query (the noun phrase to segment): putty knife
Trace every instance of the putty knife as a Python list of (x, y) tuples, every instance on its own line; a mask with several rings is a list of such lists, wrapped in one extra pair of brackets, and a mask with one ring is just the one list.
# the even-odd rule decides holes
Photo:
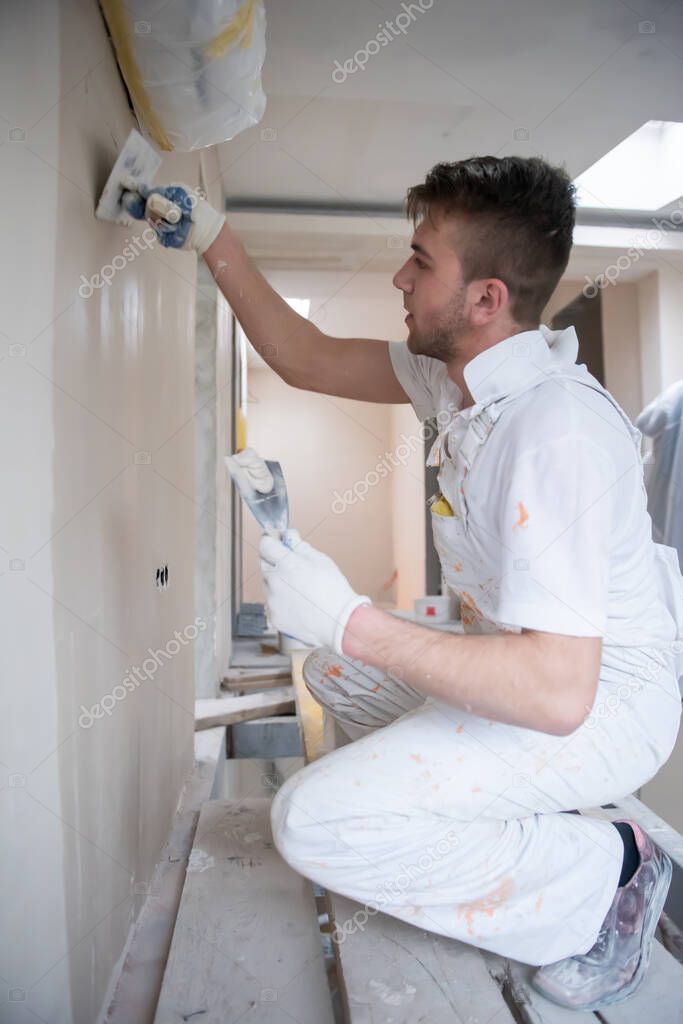
[[(120, 224), (131, 225), (132, 219), (129, 210), (133, 203), (138, 204), (141, 198), (140, 188), (151, 185), (161, 164), (162, 157), (134, 128), (130, 133), (111, 171), (99, 200), (95, 213), (97, 218)], [(155, 194), (148, 200), (147, 211), (165, 219), (172, 224), (176, 224), (180, 221), (182, 214), (178, 206), (163, 196)]]
[(260, 492), (251, 485), (242, 467), (230, 456), (225, 456), (226, 466), (243, 500), (265, 532), (280, 539), (288, 527), (289, 520), (287, 491), (280, 463), (275, 461), (265, 461), (266, 466), (271, 474), (274, 482), (271, 490), (265, 493)]
[[(289, 521), (287, 489), (280, 463), (275, 461), (264, 461), (273, 479), (273, 486), (270, 491), (263, 493), (255, 489), (249, 481), (243, 467), (236, 461), (234, 456), (225, 456), (225, 464), (239, 493), (258, 522), (266, 533), (283, 541), (287, 547), (292, 547), (283, 540), (283, 534), (287, 530)], [(301, 644), (297, 638), (282, 632), (278, 632), (280, 653), (287, 654)]]

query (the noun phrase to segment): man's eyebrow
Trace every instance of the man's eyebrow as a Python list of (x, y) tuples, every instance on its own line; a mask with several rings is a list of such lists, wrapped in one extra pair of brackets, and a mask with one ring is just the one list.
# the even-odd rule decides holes
[(411, 242), (411, 247), (414, 251), (419, 253), (424, 256), (432, 262), (433, 262), (433, 257), (418, 243)]

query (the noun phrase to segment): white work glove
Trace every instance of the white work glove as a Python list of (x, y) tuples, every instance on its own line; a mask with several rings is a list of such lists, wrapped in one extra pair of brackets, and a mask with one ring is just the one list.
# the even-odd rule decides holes
[(352, 612), (361, 605), (372, 603), (369, 597), (356, 594), (332, 559), (302, 540), (295, 528), (284, 532), (282, 541), (264, 534), (260, 542), (261, 567), (267, 592), (267, 605), (269, 618), (274, 628), (307, 644), (326, 647), (338, 655), (343, 654), (342, 645), (345, 630)]
[(234, 481), (246, 483), (247, 487), (260, 493), (266, 494), (273, 490), (274, 480), (265, 460), (250, 446), (233, 455), (225, 457), (225, 463)]
[(195, 194), (194, 190), (181, 184), (150, 188), (140, 185), (136, 193), (128, 193), (129, 198), (124, 201), (125, 210), (134, 218), (147, 220), (156, 232), (162, 246), (186, 250), (193, 249), (201, 256), (215, 240), (225, 222), (225, 216), (217, 211), (205, 200)]

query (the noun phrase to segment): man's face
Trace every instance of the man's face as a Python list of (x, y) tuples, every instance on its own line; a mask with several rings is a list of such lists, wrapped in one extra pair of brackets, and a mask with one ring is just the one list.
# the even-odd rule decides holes
[(403, 304), (410, 316), (406, 320), (409, 331), (407, 347), (413, 354), (423, 354), (446, 362), (456, 357), (469, 325), (466, 310), (466, 289), (463, 280), (461, 264), (453, 248), (456, 223), (434, 214), (434, 225), (427, 216), (416, 228), (411, 243), (414, 252), (393, 278), (394, 285), (403, 292)]

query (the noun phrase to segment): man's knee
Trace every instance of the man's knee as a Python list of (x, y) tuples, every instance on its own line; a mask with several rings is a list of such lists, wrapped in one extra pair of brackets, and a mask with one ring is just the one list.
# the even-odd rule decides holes
[(325, 781), (316, 763), (301, 770), (287, 780), (274, 797), (271, 810), (271, 823), (274, 842), (282, 857), (294, 868), (302, 874), (308, 875), (308, 869), (319, 853), (321, 857), (320, 848), (333, 837), (320, 820), (325, 799)]

